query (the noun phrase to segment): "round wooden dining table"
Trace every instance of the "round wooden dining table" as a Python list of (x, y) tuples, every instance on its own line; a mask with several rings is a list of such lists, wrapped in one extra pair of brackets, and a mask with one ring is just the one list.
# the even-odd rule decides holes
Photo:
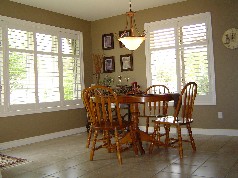
[[(139, 103), (151, 102), (164, 101), (170, 101), (174, 100), (173, 94), (171, 93), (167, 93), (169, 94), (145, 94), (125, 95), (118, 95), (118, 99), (117, 97), (119, 103), (128, 104), (130, 105), (130, 110), (131, 118), (134, 124), (134, 128), (136, 132), (136, 139), (138, 148), (141, 154), (145, 154), (145, 151), (142, 145), (142, 141), (152, 142), (152, 137), (147, 133), (139, 129), (139, 106), (138, 108)], [(125, 143), (128, 142), (132, 142), (130, 135), (131, 134), (127, 134), (121, 141)]]

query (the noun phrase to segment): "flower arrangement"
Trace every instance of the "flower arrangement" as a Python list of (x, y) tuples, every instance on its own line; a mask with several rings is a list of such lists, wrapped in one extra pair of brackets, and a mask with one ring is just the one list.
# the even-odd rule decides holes
[(114, 79), (111, 77), (107, 75), (106, 75), (102, 81), (101, 80), (99, 84), (102, 85), (106, 86), (111, 87), (114, 82)]
[(99, 54), (93, 54), (92, 57), (93, 60), (95, 73), (94, 74), (96, 77), (96, 84), (99, 84), (101, 71), (103, 63), (103, 55)]

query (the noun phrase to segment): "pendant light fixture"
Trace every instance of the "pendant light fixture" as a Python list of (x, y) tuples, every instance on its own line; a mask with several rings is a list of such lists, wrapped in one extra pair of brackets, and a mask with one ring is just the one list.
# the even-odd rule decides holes
[[(126, 22), (126, 26), (124, 31), (118, 40), (124, 44), (127, 49), (132, 50), (136, 50), (141, 44), (145, 39), (145, 36), (144, 31), (141, 35), (136, 26), (134, 15), (135, 15), (135, 12), (131, 10), (131, 0), (130, 0), (129, 5), (129, 12), (126, 13), (127, 18), (126, 16), (127, 21)], [(130, 34), (131, 35), (127, 36), (127, 31), (130, 30)], [(130, 24), (130, 29), (128, 29), (128, 20)]]

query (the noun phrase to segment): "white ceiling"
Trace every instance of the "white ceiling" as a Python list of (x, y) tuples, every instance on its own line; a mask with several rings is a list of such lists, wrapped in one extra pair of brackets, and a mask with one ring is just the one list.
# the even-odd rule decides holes
[[(124, 14), (128, 11), (129, 11), (129, 0), (9, 0), (19, 3), (24, 4), (59, 13), (79, 18), (85, 20), (89, 21), (93, 21), (114, 16)], [(174, 3), (184, 1), (186, 0), (132, 0), (132, 10), (135, 11), (142, 10), (146, 9)]]

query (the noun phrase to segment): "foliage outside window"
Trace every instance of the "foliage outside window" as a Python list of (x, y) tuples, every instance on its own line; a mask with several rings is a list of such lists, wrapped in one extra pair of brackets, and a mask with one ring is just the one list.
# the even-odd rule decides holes
[(170, 92), (179, 92), (187, 82), (195, 81), (198, 85), (198, 94), (196, 100), (196, 104), (207, 105), (216, 105), (215, 82), (213, 49), (212, 39), (211, 20), (211, 13), (204, 13), (189, 16), (149, 23), (145, 24), (145, 28), (147, 32), (146, 47), (147, 73), (147, 85), (163, 84), (170, 88)]
[(59, 28), (0, 16), (0, 62), (1, 102), (0, 104), (1, 116), (36, 113), (78, 108), (83, 106), (81, 99), (81, 92), (84, 87), (83, 79), (82, 40), (82, 34), (83, 33)]

